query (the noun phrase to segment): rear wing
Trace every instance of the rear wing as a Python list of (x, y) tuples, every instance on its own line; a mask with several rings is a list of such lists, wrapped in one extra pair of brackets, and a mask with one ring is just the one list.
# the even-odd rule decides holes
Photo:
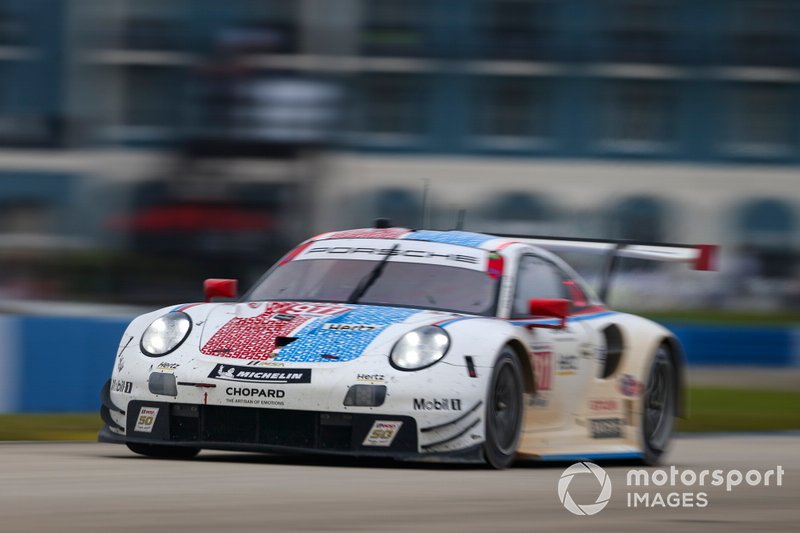
[(605, 300), (609, 290), (611, 279), (617, 267), (620, 258), (630, 258), (677, 263), (689, 263), (694, 270), (705, 271), (716, 270), (718, 246), (707, 244), (690, 245), (686, 244), (643, 242), (639, 241), (591, 239), (503, 234), (499, 234), (500, 237), (512, 238), (518, 242), (534, 245), (553, 252), (574, 252), (605, 255), (607, 259), (599, 292), (601, 299)]

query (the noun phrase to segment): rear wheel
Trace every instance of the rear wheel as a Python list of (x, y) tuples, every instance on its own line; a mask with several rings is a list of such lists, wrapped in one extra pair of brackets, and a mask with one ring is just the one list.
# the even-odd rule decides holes
[(642, 433), (644, 445), (644, 462), (648, 464), (656, 464), (668, 448), (673, 433), (678, 395), (677, 384), (677, 370), (666, 346), (661, 345), (655, 356), (647, 379), (645, 391), (642, 398)]
[(188, 459), (194, 457), (199, 453), (200, 449), (192, 447), (171, 446), (137, 443), (126, 443), (128, 448), (135, 453), (149, 457), (171, 459)]
[(484, 455), (488, 464), (497, 469), (507, 468), (514, 460), (522, 426), (523, 406), (523, 383), (521, 366), (513, 350), (507, 346), (503, 350), (496, 361), (488, 390), (486, 410), (486, 441), (484, 445)]

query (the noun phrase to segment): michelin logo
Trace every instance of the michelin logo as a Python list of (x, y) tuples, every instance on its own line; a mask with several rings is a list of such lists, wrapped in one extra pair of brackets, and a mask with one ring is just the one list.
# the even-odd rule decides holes
[(311, 369), (271, 370), (271, 369), (246, 366), (240, 366), (217, 364), (208, 376), (209, 378), (221, 380), (249, 382), (256, 383), (293, 384), (304, 383), (310, 383), (311, 379)]

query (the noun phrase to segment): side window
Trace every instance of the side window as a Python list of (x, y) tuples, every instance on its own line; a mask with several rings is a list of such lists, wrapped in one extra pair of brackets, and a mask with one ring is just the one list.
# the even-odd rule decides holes
[(533, 298), (565, 298), (570, 299), (562, 274), (554, 265), (538, 257), (528, 255), (521, 257), (512, 307), (512, 317), (524, 317), (529, 316), (528, 309), (528, 301)]
[(572, 300), (571, 311), (573, 312), (582, 310), (589, 306), (589, 301), (585, 293), (579, 284), (573, 280), (565, 280), (563, 283), (568, 293), (568, 297)]

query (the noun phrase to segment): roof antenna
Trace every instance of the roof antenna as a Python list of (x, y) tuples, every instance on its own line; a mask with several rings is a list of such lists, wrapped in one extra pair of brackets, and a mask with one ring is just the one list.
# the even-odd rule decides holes
[(379, 229), (383, 229), (390, 228), (392, 227), (391, 222), (388, 218), (375, 218), (373, 224), (374, 228)]
[(423, 185), (422, 201), (421, 222), (421, 228), (423, 229), (427, 228), (430, 222), (428, 208), (428, 202), (430, 179), (422, 179)]
[(455, 229), (460, 231), (464, 229), (464, 225), (466, 212), (466, 209), (459, 209), (457, 213), (456, 229), (455, 227)]

